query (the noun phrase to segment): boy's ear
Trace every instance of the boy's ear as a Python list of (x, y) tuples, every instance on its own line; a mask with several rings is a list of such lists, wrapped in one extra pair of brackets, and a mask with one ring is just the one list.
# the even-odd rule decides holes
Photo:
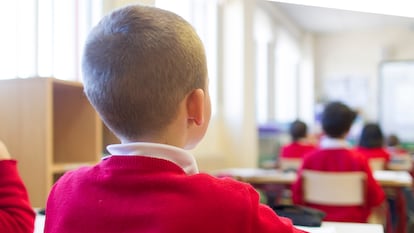
[(194, 89), (187, 97), (187, 102), (186, 104), (189, 124), (191, 120), (193, 122), (197, 125), (203, 124), (204, 120), (204, 97), (205, 99), (204, 91), (201, 89)]

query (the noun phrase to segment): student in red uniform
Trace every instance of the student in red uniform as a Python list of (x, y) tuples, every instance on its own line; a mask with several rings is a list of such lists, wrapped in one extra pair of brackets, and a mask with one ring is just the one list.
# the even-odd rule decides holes
[(409, 152), (409, 151), (403, 148), (397, 135), (393, 134), (390, 134), (386, 139), (386, 149), (388, 153), (389, 153), (391, 158), (390, 161), (388, 168), (390, 169), (397, 170), (405, 170), (411, 172), (409, 173), (413, 173), (412, 169), (413, 165), (413, 161), (412, 157)]
[(409, 152), (405, 149), (402, 146), (398, 136), (394, 134), (390, 134), (386, 139), (386, 148), (387, 150), (391, 155), (392, 156), (398, 157), (403, 156), (409, 156)]
[(11, 159), (11, 157), (5, 145), (0, 140), (0, 232), (17, 233), (33, 233), (34, 227), (35, 213), (30, 204), (26, 188), (18, 173), (16, 160)]
[[(325, 136), (321, 139), (320, 148), (313, 152), (305, 156), (303, 161), (302, 166), (298, 172), (298, 179), (292, 186), (292, 198), (294, 203), (305, 205), (322, 210), (326, 213), (325, 221), (354, 222), (367, 222), (368, 217), (371, 212), (372, 208), (378, 206), (383, 203), (385, 196), (383, 191), (379, 185), (373, 177), (372, 172), (365, 157), (352, 150), (350, 146), (345, 139), (355, 117), (355, 113), (347, 106), (339, 102), (331, 102), (325, 108), (322, 117), (322, 126)], [(302, 190), (303, 180), (301, 174), (304, 169), (322, 171), (336, 172), (357, 171), (365, 172), (367, 176), (366, 185), (366, 197), (364, 206), (352, 206), (348, 207), (338, 206), (313, 205), (305, 203), (303, 197), (303, 188)]]
[(363, 128), (360, 136), (358, 146), (354, 149), (358, 152), (365, 155), (368, 160), (377, 159), (383, 159), (384, 163), (382, 169), (386, 169), (386, 165), (390, 160), (390, 153), (386, 150), (384, 141), (384, 137), (381, 129), (379, 125), (375, 123), (366, 123)]
[(305, 122), (299, 120), (295, 120), (295, 121), (291, 123), (289, 130), (292, 142), (286, 145), (285, 145), (281, 148), (280, 157), (283, 158), (302, 158), (304, 154), (305, 154), (315, 149), (316, 149), (315, 145), (311, 143), (308, 137), (308, 131), (307, 126)]
[(218, 178), (199, 172), (194, 158), (186, 149), (194, 148), (203, 137), (209, 123), (211, 110), (205, 52), (201, 41), (194, 30), (185, 20), (173, 13), (152, 7), (131, 5), (114, 11), (102, 19), (89, 35), (85, 47), (82, 67), (85, 92), (89, 100), (105, 123), (120, 140), (121, 144), (111, 145), (107, 148), (111, 154), (95, 166), (81, 168), (67, 173), (61, 177), (53, 187), (47, 200), (45, 233), (113, 233), (160, 232), (167, 233), (258, 232), (272, 232), (285, 233), (302, 232), (294, 227), (289, 219), (280, 217), (269, 207), (259, 203), (259, 196), (252, 186), (229, 178)]

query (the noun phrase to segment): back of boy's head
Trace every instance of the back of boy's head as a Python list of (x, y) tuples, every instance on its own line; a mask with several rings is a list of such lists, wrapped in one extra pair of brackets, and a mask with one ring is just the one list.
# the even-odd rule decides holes
[(353, 122), (357, 114), (346, 105), (340, 102), (332, 102), (325, 106), (322, 116), (322, 127), (326, 135), (333, 138), (340, 138), (344, 136), (350, 129)]
[(189, 93), (196, 88), (206, 89), (207, 71), (205, 53), (201, 40), (189, 23), (174, 13), (152, 7), (132, 5), (114, 11), (102, 19), (92, 30), (88, 37), (84, 50), (82, 66), (84, 85), (86, 95), (105, 123), (118, 137), (131, 140), (144, 136), (154, 135), (168, 125), (176, 117), (178, 104)]
[(292, 122), (290, 126), (290, 134), (293, 141), (298, 141), (298, 140), (306, 137), (307, 135), (307, 126), (304, 122), (299, 120), (296, 120)]
[(392, 134), (391, 134), (387, 137), (386, 142), (387, 146), (391, 147), (395, 147), (400, 145), (400, 141), (398, 137), (396, 136), (398, 135)]
[(360, 147), (369, 148), (376, 148), (383, 147), (384, 145), (384, 137), (381, 129), (379, 125), (375, 123), (366, 123), (363, 128), (360, 136), (359, 145)]

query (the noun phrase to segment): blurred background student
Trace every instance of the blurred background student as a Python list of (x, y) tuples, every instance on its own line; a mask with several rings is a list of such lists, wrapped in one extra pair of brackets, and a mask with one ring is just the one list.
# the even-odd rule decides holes
[(357, 147), (354, 149), (358, 152), (364, 155), (368, 160), (372, 170), (382, 170), (386, 169), (388, 164), (390, 160), (390, 153), (386, 150), (384, 141), (384, 137), (381, 129), (378, 123), (366, 123), (363, 127), (359, 140)]
[(27, 191), (23, 182), (19, 175), (17, 168), (17, 161), (12, 159), (6, 147), (2, 141), (0, 141), (0, 232), (9, 233), (33, 233), (34, 229), (35, 212), (34, 211), (30, 204)]
[(316, 147), (312, 140), (308, 136), (308, 128), (305, 122), (300, 120), (296, 120), (291, 123), (289, 130), (291, 141), (289, 144), (285, 145), (281, 148), (280, 157), (283, 158), (302, 158), (304, 154), (314, 150)]
[(278, 159), (277, 166), (284, 171), (297, 171), (302, 162), (302, 159), (304, 155), (316, 149), (314, 142), (310, 138), (308, 134), (308, 128), (305, 122), (298, 120), (294, 120), (290, 125), (289, 129), (289, 133), (291, 141), (287, 144), (281, 147)]
[(390, 134), (386, 139), (386, 147), (391, 156), (391, 157), (398, 156), (409, 156), (409, 152), (405, 149), (402, 146), (399, 137), (395, 134)]
[(393, 170), (402, 170), (409, 171), (412, 175), (412, 171), (413, 161), (409, 151), (402, 147), (401, 143), (398, 136), (395, 134), (390, 134), (386, 139), (386, 149), (390, 155), (391, 159), (390, 158), (389, 168)]
[[(302, 165), (298, 171), (297, 181), (292, 185), (292, 199), (294, 204), (303, 205), (318, 209), (326, 213), (324, 221), (353, 222), (359, 222), (366, 223), (371, 212), (377, 207), (381, 206), (385, 199), (385, 193), (374, 178), (366, 158), (353, 150), (351, 146), (346, 140), (347, 135), (357, 114), (346, 105), (340, 102), (331, 102), (326, 105), (322, 115), (322, 127), (324, 134), (319, 145), (318, 149), (306, 155), (303, 159)], [(303, 172), (306, 170), (325, 172), (351, 172), (356, 171), (365, 173), (366, 177), (364, 189), (366, 193), (364, 200), (364, 205), (354, 205), (346, 206), (333, 204), (331, 205), (309, 203), (305, 200)]]

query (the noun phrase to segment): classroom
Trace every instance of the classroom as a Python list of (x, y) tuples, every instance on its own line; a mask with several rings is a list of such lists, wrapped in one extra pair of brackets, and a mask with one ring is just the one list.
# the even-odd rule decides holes
[[(27, 188), (32, 208), (45, 209), (48, 195), (54, 183), (68, 171), (87, 165), (93, 165), (109, 154), (106, 146), (121, 143), (102, 121), (84, 94), (81, 62), (85, 41), (88, 34), (104, 15), (118, 8), (137, 3), (161, 8), (178, 14), (192, 25), (204, 44), (207, 61), (211, 106), (211, 119), (204, 138), (191, 151), (200, 172), (218, 176), (227, 175), (252, 185), (265, 197), (262, 187), (272, 183), (286, 187), (293, 183), (292, 175), (275, 178), (274, 168), (279, 169), (280, 150), (290, 142), (289, 127), (294, 120), (300, 120), (307, 124), (309, 134), (317, 138), (323, 133), (321, 118), (326, 104), (336, 100), (344, 103), (357, 113), (346, 139), (352, 147), (357, 144), (365, 123), (378, 123), (385, 137), (394, 134), (398, 136), (401, 144), (409, 156), (409, 169), (393, 169), (401, 173), (376, 173), (377, 180), (389, 189), (404, 188), (412, 190), (412, 157), (414, 153), (414, 112), (409, 106), (414, 95), (414, 15), (410, 10), (413, 4), (408, 2), (383, 1), (373, 4), (358, 1), (262, 0), (88, 0), (78, 1), (28, 0), (22, 8), (23, 1), (8, 1), (3, 3), (9, 11), (0, 16), (0, 25), (11, 34), (2, 38), (0, 60), (4, 65), (0, 70), (0, 140), (7, 146), (12, 158), (17, 160), (19, 172)], [(412, 220), (397, 221), (393, 229), (376, 222), (374, 232), (414, 232), (414, 212)], [(347, 226), (325, 224), (327, 231), (337, 226), (336, 233), (348, 230)], [(392, 213), (409, 217), (408, 202), (404, 198), (404, 212)], [(359, 231), (366, 232), (365, 226), (359, 225)]]

